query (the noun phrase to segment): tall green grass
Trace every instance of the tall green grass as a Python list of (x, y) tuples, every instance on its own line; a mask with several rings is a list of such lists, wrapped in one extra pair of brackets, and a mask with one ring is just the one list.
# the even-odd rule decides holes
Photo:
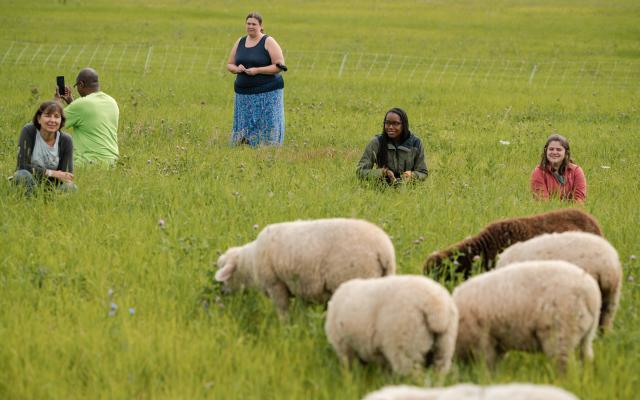
[[(598, 79), (555, 78), (545, 85), (496, 79), (456, 79), (454, 74), (417, 82), (395, 72), (338, 76), (337, 69), (304, 69), (304, 61), (285, 75), (286, 138), (284, 147), (251, 149), (229, 146), (233, 79), (217, 61), (210, 71), (181, 69), (106, 68), (100, 71), (103, 89), (120, 103), (120, 161), (114, 170), (76, 168), (77, 194), (42, 194), (27, 200), (7, 183), (0, 185), (0, 398), (88, 398), (353, 399), (387, 384), (404, 383), (422, 385), (524, 381), (560, 385), (584, 399), (634, 399), (640, 389), (638, 268), (640, 207), (638, 178), (640, 149), (637, 81), (619, 87)], [(625, 273), (623, 294), (613, 333), (596, 339), (594, 363), (573, 363), (566, 375), (558, 375), (544, 356), (510, 353), (494, 371), (458, 363), (444, 380), (430, 373), (401, 379), (376, 366), (341, 367), (323, 333), (324, 309), (295, 302), (290, 323), (282, 325), (267, 298), (254, 292), (225, 296), (212, 281), (215, 260), (227, 247), (251, 241), (265, 224), (287, 220), (341, 216), (364, 218), (380, 225), (394, 238), (400, 273), (419, 273), (428, 253), (473, 234), (494, 219), (535, 213), (566, 206), (558, 202), (537, 203), (531, 199), (527, 182), (547, 135), (555, 130), (570, 138), (574, 159), (586, 170), (589, 187), (585, 209), (598, 218), (607, 237), (620, 253)], [(276, 1), (260, 3), (223, 1), (87, 2), (71, 1), (6, 3), (0, 20), (0, 60), (12, 42), (52, 45), (58, 43), (94, 46), (126, 43), (165, 46), (230, 47), (243, 32), (243, 17), (253, 9), (263, 12), (267, 29), (292, 54), (319, 50), (446, 58), (553, 60), (617, 62), (637, 67), (639, 52), (636, 2), (394, 2)], [(413, 131), (424, 140), (430, 176), (423, 184), (384, 190), (356, 180), (355, 165), (367, 141), (380, 130), (384, 112), (395, 105), (407, 109)], [(61, 64), (0, 62), (0, 167), (6, 177), (14, 172), (18, 133), (41, 101), (51, 98), (55, 75), (64, 74), (69, 82), (92, 55), (82, 55), (74, 65), (75, 55)]]

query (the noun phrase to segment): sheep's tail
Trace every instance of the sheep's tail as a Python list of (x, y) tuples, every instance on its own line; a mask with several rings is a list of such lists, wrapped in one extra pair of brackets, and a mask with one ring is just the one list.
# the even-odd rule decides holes
[(454, 315), (457, 320), (457, 312), (451, 309), (451, 303), (442, 300), (434, 296), (429, 300), (431, 300), (428, 305), (427, 302), (423, 302), (420, 307), (423, 318), (430, 331), (439, 334), (444, 333), (449, 327), (452, 321), (451, 320)]
[(590, 217), (588, 221), (589, 223), (585, 229), (583, 229), (587, 232), (595, 234), (599, 236), (604, 237), (604, 234), (599, 224), (596, 219), (590, 216), (588, 217)]
[[(588, 213), (578, 209), (569, 209), (564, 211), (566, 215), (567, 224), (573, 225), (574, 229), (579, 230), (586, 232), (595, 234), (599, 236), (604, 237), (603, 232), (598, 222), (595, 217)], [(566, 229), (569, 230), (574, 230), (572, 229)]]
[(377, 252), (377, 260), (380, 272), (380, 276), (386, 276), (395, 274), (396, 270), (395, 256), (393, 252), (390, 253), (390, 257), (388, 254)]

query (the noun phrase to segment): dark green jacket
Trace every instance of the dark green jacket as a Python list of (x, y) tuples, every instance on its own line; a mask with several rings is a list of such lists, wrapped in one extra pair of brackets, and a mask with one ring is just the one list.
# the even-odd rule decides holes
[[(412, 134), (403, 142), (397, 146), (393, 143), (388, 143), (387, 148), (388, 167), (395, 175), (399, 179), (404, 171), (412, 171), (415, 179), (422, 180), (426, 178), (428, 174), (425, 158), (423, 146), (419, 138)], [(376, 164), (376, 158), (380, 144), (380, 135), (376, 135), (367, 145), (357, 167), (357, 174), (360, 179), (382, 179), (382, 167)]]

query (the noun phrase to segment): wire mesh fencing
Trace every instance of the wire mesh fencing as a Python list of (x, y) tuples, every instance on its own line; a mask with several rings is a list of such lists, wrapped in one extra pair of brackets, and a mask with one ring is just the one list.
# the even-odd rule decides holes
[[(291, 74), (307, 74), (318, 78), (359, 79), (384, 79), (421, 85), (491, 84), (532, 85), (539, 87), (602, 87), (614, 89), (640, 89), (640, 62), (627, 60), (594, 60), (574, 61), (560, 60), (488, 59), (456, 57), (417, 57), (394, 54), (330, 51), (307, 51), (285, 50), (285, 58)], [(91, 66), (101, 71), (125, 72), (143, 75), (168, 73), (197, 74), (224, 74), (229, 51), (227, 47), (206, 47), (171, 45), (129, 44), (50, 44), (11, 41), (0, 43), (0, 68), (15, 68), (41, 67), (76, 70), (85, 66)]]

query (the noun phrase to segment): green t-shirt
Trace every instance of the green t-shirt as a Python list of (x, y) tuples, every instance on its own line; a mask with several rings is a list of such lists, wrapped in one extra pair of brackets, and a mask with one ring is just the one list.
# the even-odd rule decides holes
[(117, 134), (119, 115), (119, 109), (115, 100), (111, 96), (99, 91), (75, 100), (65, 108), (66, 122), (65, 126), (73, 128), (74, 160), (75, 164), (84, 164), (98, 162), (114, 163), (119, 157)]

